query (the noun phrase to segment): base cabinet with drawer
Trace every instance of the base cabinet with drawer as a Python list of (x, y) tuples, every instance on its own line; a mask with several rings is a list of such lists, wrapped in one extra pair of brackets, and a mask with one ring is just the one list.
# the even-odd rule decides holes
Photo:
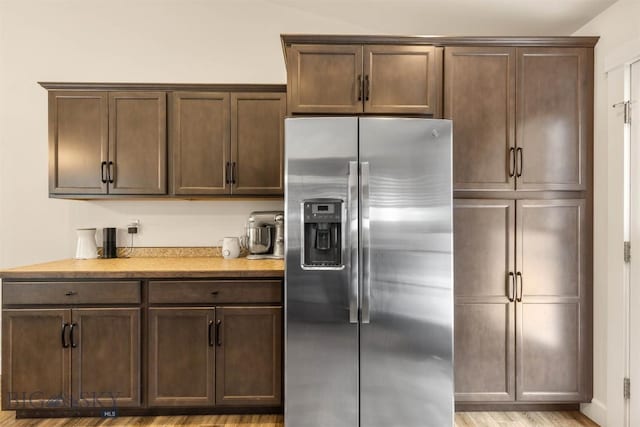
[(283, 345), (282, 286), (280, 282), (272, 280), (234, 281), (225, 280), (209, 281), (186, 280), (182, 281), (153, 281), (149, 283), (149, 359), (149, 407), (200, 407), (223, 406), (239, 407), (280, 406), (282, 402), (282, 349)]
[(280, 278), (271, 279), (163, 280), (19, 280), (3, 282), (2, 339), (2, 367), (3, 409), (17, 410), (19, 416), (95, 415), (111, 408), (119, 414), (141, 415), (180, 410), (214, 413), (245, 412), (281, 412), (283, 401), (283, 286)]
[[(137, 307), (103, 307), (116, 301), (123, 304), (139, 304), (139, 298), (139, 282), (91, 283), (4, 283), (4, 304), (13, 307), (2, 311), (3, 409), (101, 408), (135, 407), (140, 405), (140, 327), (141, 309)], [(22, 287), (25, 294), (38, 290), (50, 296), (49, 306), (42, 302), (37, 307), (21, 308), (21, 304), (30, 304), (20, 292)], [(100, 307), (68, 307), (64, 307), (59, 298), (73, 298), (79, 296), (87, 306), (92, 305)], [(109, 292), (98, 292), (93, 299), (84, 297), (99, 286), (103, 290), (113, 285)], [(132, 295), (129, 301), (124, 301), (120, 291), (126, 294), (137, 288), (138, 296)]]

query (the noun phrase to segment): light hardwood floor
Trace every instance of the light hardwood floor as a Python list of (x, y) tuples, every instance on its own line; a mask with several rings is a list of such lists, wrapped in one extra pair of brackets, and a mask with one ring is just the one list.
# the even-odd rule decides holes
[[(10, 411), (0, 412), (0, 426), (25, 427), (50, 427), (95, 426), (126, 427), (130, 426), (183, 427), (283, 427), (283, 417), (278, 415), (249, 415), (241, 416), (231, 415), (209, 416), (177, 416), (155, 417), (126, 417), (109, 419), (99, 418), (49, 419), (37, 419), (15, 420), (15, 413)], [(456, 414), (456, 427), (545, 427), (577, 427), (581, 426), (596, 427), (598, 426), (577, 412), (468, 412)]]

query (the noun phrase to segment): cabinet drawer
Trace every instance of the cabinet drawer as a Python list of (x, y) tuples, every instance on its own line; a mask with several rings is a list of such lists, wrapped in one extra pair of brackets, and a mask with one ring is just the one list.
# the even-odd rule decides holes
[(266, 280), (244, 281), (150, 281), (149, 286), (149, 303), (154, 304), (183, 303), (205, 304), (228, 303), (278, 303), (282, 301), (282, 283), (278, 280)]
[(91, 282), (4, 282), (2, 287), (3, 291), (3, 304), (111, 304), (140, 304), (140, 287), (138, 281), (111, 281)]

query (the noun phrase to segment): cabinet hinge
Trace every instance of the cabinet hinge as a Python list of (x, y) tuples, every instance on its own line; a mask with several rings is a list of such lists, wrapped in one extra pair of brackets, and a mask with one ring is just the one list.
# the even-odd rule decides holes
[(631, 110), (630, 112), (631, 105), (630, 101), (626, 101), (622, 102), (619, 102), (615, 104), (613, 104), (613, 108), (622, 107), (623, 107), (624, 118), (624, 122), (625, 124), (629, 124), (631, 120)]
[(630, 243), (629, 241), (625, 241), (624, 244), (624, 261), (625, 263), (629, 263), (631, 258), (631, 248)]
[(623, 387), (624, 399), (630, 399), (630, 378), (624, 378), (624, 385)]

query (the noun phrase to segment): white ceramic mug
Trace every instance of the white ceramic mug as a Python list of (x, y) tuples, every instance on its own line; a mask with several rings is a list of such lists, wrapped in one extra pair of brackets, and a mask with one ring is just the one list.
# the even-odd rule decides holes
[(222, 244), (222, 256), (226, 259), (237, 258), (240, 254), (240, 242), (238, 237), (224, 237)]

